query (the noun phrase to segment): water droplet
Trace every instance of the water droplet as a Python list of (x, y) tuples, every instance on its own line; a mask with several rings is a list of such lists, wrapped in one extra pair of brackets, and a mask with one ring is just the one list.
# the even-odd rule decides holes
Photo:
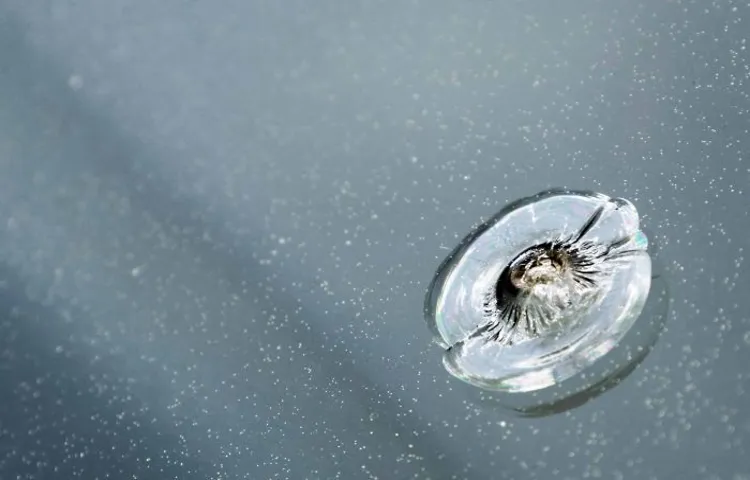
[(438, 343), (446, 349), (443, 359), (445, 368), (457, 378), (484, 389), (519, 392), (538, 390), (561, 382), (579, 372), (613, 349), (639, 316), (649, 292), (651, 280), (651, 261), (647, 251), (648, 239), (639, 229), (639, 218), (635, 207), (626, 200), (591, 192), (553, 190), (513, 202), (466, 237), (441, 265), (434, 278), (426, 299), (427, 321)]

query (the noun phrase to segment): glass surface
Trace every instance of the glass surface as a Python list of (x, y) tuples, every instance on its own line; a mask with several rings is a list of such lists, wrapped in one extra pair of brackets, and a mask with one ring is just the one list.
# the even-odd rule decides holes
[[(0, 4), (0, 389), (0, 479), (19, 479), (465, 479), (741, 479), (750, 475), (750, 335), (748, 178), (750, 98), (750, 8), (745, 1), (487, 1), (257, 0), (136, 2), (121, 0), (2, 0)], [(438, 263), (473, 229), (511, 201), (553, 187), (592, 190), (627, 199), (637, 207), (653, 265), (652, 285), (643, 314), (617, 347), (589, 368), (620, 372), (606, 380), (580, 383), (593, 390), (551, 406), (547, 394), (577, 389), (578, 384), (515, 394), (484, 391), (447, 375), (423, 318), (425, 292)]]

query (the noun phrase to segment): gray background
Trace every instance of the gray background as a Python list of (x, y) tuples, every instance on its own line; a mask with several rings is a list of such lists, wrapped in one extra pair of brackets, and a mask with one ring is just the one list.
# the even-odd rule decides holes
[[(750, 478), (750, 334), (748, 257), (750, 153), (750, 6), (745, 1), (430, 1), (322, 0), (248, 1), (0, 0), (0, 479), (478, 478), (483, 479), (683, 478), (740, 480)], [(591, 189), (633, 200), (657, 244), (672, 298), (667, 329), (649, 357), (623, 384), (578, 409), (546, 418), (525, 420), (476, 402), (477, 391), (447, 376), (421, 316), (424, 291), (440, 260), (472, 226), (515, 199), (552, 186)]]

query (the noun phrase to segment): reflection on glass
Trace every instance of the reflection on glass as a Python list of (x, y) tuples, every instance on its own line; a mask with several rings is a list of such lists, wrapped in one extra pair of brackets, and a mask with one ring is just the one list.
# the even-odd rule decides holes
[(489, 390), (513, 392), (528, 392), (556, 385), (588, 367), (615, 347), (642, 312), (651, 284), (651, 261), (647, 251), (648, 241), (639, 227), (638, 213), (630, 202), (591, 192), (554, 190), (514, 202), (468, 236), (441, 265), (432, 282), (426, 301), (426, 317), (438, 343), (445, 348), (443, 363), (451, 374), (468, 383)]

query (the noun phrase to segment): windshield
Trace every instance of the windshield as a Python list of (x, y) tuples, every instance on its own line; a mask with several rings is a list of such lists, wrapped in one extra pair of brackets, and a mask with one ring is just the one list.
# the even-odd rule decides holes
[[(750, 352), (748, 249), (750, 74), (750, 9), (746, 2), (367, 1), (104, 2), (91, 0), (40, 2), (0, 1), (0, 388), (0, 478), (319, 479), (585, 479), (748, 479)], [(439, 267), (465, 236), (513, 202), (553, 188), (592, 192), (626, 200), (636, 209), (652, 266), (647, 300), (625, 337), (590, 353), (606, 355), (554, 392), (496, 392), (466, 382), (450, 373), (497, 374), (497, 363), (461, 364), (451, 373), (424, 315), (425, 297)], [(504, 286), (527, 287), (574, 257), (549, 248), (516, 264)], [(574, 291), (586, 309), (601, 300)]]

